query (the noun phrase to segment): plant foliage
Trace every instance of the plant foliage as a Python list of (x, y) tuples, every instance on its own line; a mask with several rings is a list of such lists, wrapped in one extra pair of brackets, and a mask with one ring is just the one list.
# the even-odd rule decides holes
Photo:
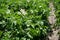
[(49, 10), (48, 6), (49, 8), (48, 4), (49, 6), (49, 1), (47, 0), (0, 0), (0, 40), (45, 40), (45, 38), (50, 30), (49, 22), (48, 22), (47, 18), (49, 14)]

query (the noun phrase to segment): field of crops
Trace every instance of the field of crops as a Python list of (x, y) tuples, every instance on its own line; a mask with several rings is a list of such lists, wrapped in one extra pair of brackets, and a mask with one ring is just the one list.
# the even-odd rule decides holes
[[(48, 20), (48, 17), (50, 12), (49, 3), (51, 1), (47, 0), (0, 0), (0, 40), (46, 40), (48, 33), (50, 33), (52, 29), (50, 26), (50, 24)], [(60, 0), (55, 0), (54, 3), (55, 8), (56, 12), (55, 12), (57, 20), (56, 22), (56, 26), (58, 26), (59, 28), (60, 24)]]

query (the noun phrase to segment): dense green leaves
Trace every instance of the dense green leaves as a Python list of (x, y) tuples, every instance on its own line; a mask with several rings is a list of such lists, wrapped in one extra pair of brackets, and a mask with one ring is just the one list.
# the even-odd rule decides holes
[(49, 2), (48, 0), (0, 0), (0, 40), (46, 40), (44, 39), (50, 30), (49, 22), (48, 22), (47, 18), (49, 14), (49, 10), (48, 6)]
[(60, 0), (56, 1), (58, 0), (53, 1), (55, 2), (56, 13), (55, 13), (57, 18), (57, 22), (56, 23), (59, 28), (60, 28), (59, 25), (60, 27)]

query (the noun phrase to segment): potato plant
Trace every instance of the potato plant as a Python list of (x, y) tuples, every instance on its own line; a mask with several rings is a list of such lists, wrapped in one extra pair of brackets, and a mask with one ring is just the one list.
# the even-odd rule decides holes
[(56, 11), (55, 12), (57, 21), (56, 24), (58, 27), (59, 29), (60, 27), (59, 28), (60, 24), (60, 0), (56, 1), (58, 0), (53, 1), (55, 2), (54, 5), (55, 5), (55, 9)]
[(49, 7), (49, 1), (47, 0), (0, 0), (0, 40), (45, 40), (46, 37), (50, 31), (51, 30), (50, 25), (47, 19), (47, 18), (49, 15), (50, 10)]

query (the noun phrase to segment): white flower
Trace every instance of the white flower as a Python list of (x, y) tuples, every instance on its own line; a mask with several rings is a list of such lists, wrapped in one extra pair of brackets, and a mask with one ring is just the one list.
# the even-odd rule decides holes
[(25, 10), (26, 9), (22, 9), (20, 10), (23, 15), (27, 14)]

